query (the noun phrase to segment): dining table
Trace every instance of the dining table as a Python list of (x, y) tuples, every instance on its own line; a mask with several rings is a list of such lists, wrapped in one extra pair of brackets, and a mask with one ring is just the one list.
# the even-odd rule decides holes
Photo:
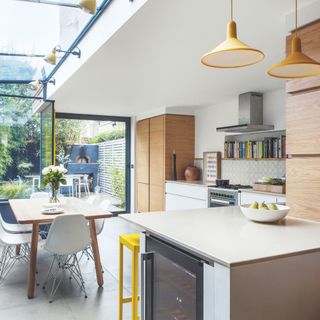
[[(32, 224), (32, 232), (31, 249), (29, 265), (27, 295), (29, 299), (33, 298), (35, 294), (36, 275), (37, 265), (37, 256), (39, 236), (39, 226), (42, 224), (52, 224), (57, 215), (43, 213), (43, 209), (48, 206), (48, 199), (10, 199), (9, 202), (11, 208), (16, 219), (19, 224)], [(112, 217), (112, 213), (104, 211), (96, 205), (87, 203), (85, 200), (73, 197), (65, 197), (59, 199), (59, 205), (64, 211), (58, 215), (63, 215), (82, 214), (88, 220), (91, 238), (91, 242), (96, 271), (97, 283), (99, 287), (103, 287), (103, 274), (98, 242), (97, 239), (95, 219), (103, 219)]]

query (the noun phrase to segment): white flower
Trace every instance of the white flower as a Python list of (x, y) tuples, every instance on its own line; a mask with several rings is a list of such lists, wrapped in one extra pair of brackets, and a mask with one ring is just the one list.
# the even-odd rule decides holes
[(58, 172), (59, 171), (59, 167), (57, 166), (53, 166), (51, 170), (53, 171), (51, 172)]
[(42, 171), (42, 172), (43, 175), (47, 175), (49, 172), (50, 171), (48, 167), (45, 167)]
[(66, 170), (63, 165), (60, 165), (58, 170), (59, 172), (64, 174), (65, 173), (67, 172), (67, 168)]

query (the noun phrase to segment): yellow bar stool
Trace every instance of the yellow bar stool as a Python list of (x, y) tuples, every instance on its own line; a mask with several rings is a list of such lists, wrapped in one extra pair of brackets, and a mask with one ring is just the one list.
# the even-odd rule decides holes
[[(132, 320), (139, 320), (138, 313), (138, 303), (139, 299), (138, 294), (138, 258), (140, 250), (140, 234), (122, 234), (119, 238), (119, 243), (120, 247), (119, 254), (119, 320), (123, 320), (123, 304), (131, 302), (132, 304)], [(123, 262), (124, 258), (123, 256), (124, 250), (124, 246), (128, 248), (132, 253), (132, 297), (123, 298)]]

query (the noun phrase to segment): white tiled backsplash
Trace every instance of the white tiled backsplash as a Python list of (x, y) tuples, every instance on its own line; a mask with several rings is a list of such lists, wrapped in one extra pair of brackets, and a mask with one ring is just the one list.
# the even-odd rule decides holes
[(231, 184), (251, 185), (255, 182), (263, 177), (279, 178), (285, 175), (285, 161), (262, 160), (258, 161), (238, 160), (222, 160), (222, 179), (229, 179)]

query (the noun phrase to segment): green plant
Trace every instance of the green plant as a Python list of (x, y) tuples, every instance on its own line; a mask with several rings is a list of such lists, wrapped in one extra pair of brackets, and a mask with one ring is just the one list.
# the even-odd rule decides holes
[(51, 190), (52, 194), (50, 201), (51, 202), (58, 202), (57, 195), (58, 192), (60, 187), (60, 184), (65, 185), (67, 184), (67, 182), (64, 176), (64, 175), (67, 171), (62, 165), (60, 166), (55, 166), (51, 165), (51, 166), (46, 167), (42, 170), (43, 178), (42, 186), (44, 187), (48, 185), (49, 185)]
[(119, 206), (122, 208), (126, 207), (125, 206), (126, 199), (125, 180), (125, 174), (124, 170), (121, 170), (116, 167), (112, 167), (111, 169), (112, 181), (112, 190), (113, 194), (120, 202)]
[(57, 160), (59, 164), (63, 165), (64, 166), (65, 166), (69, 163), (71, 162), (70, 155), (66, 155), (64, 151), (62, 149), (56, 157)]
[(94, 144), (103, 142), (108, 141), (120, 139), (125, 137), (125, 130), (123, 129), (119, 129), (115, 130), (104, 132), (100, 134), (93, 138), (88, 139), (88, 143)]
[(8, 149), (5, 145), (0, 142), (0, 156), (1, 154), (0, 161), (0, 178), (1, 178), (6, 174), (7, 170), (7, 169), (12, 163), (13, 162), (8, 150)]
[(2, 185), (0, 185), (0, 199), (5, 199), (24, 198), (28, 198), (31, 193), (31, 186), (27, 183), (23, 183), (9, 182)]

